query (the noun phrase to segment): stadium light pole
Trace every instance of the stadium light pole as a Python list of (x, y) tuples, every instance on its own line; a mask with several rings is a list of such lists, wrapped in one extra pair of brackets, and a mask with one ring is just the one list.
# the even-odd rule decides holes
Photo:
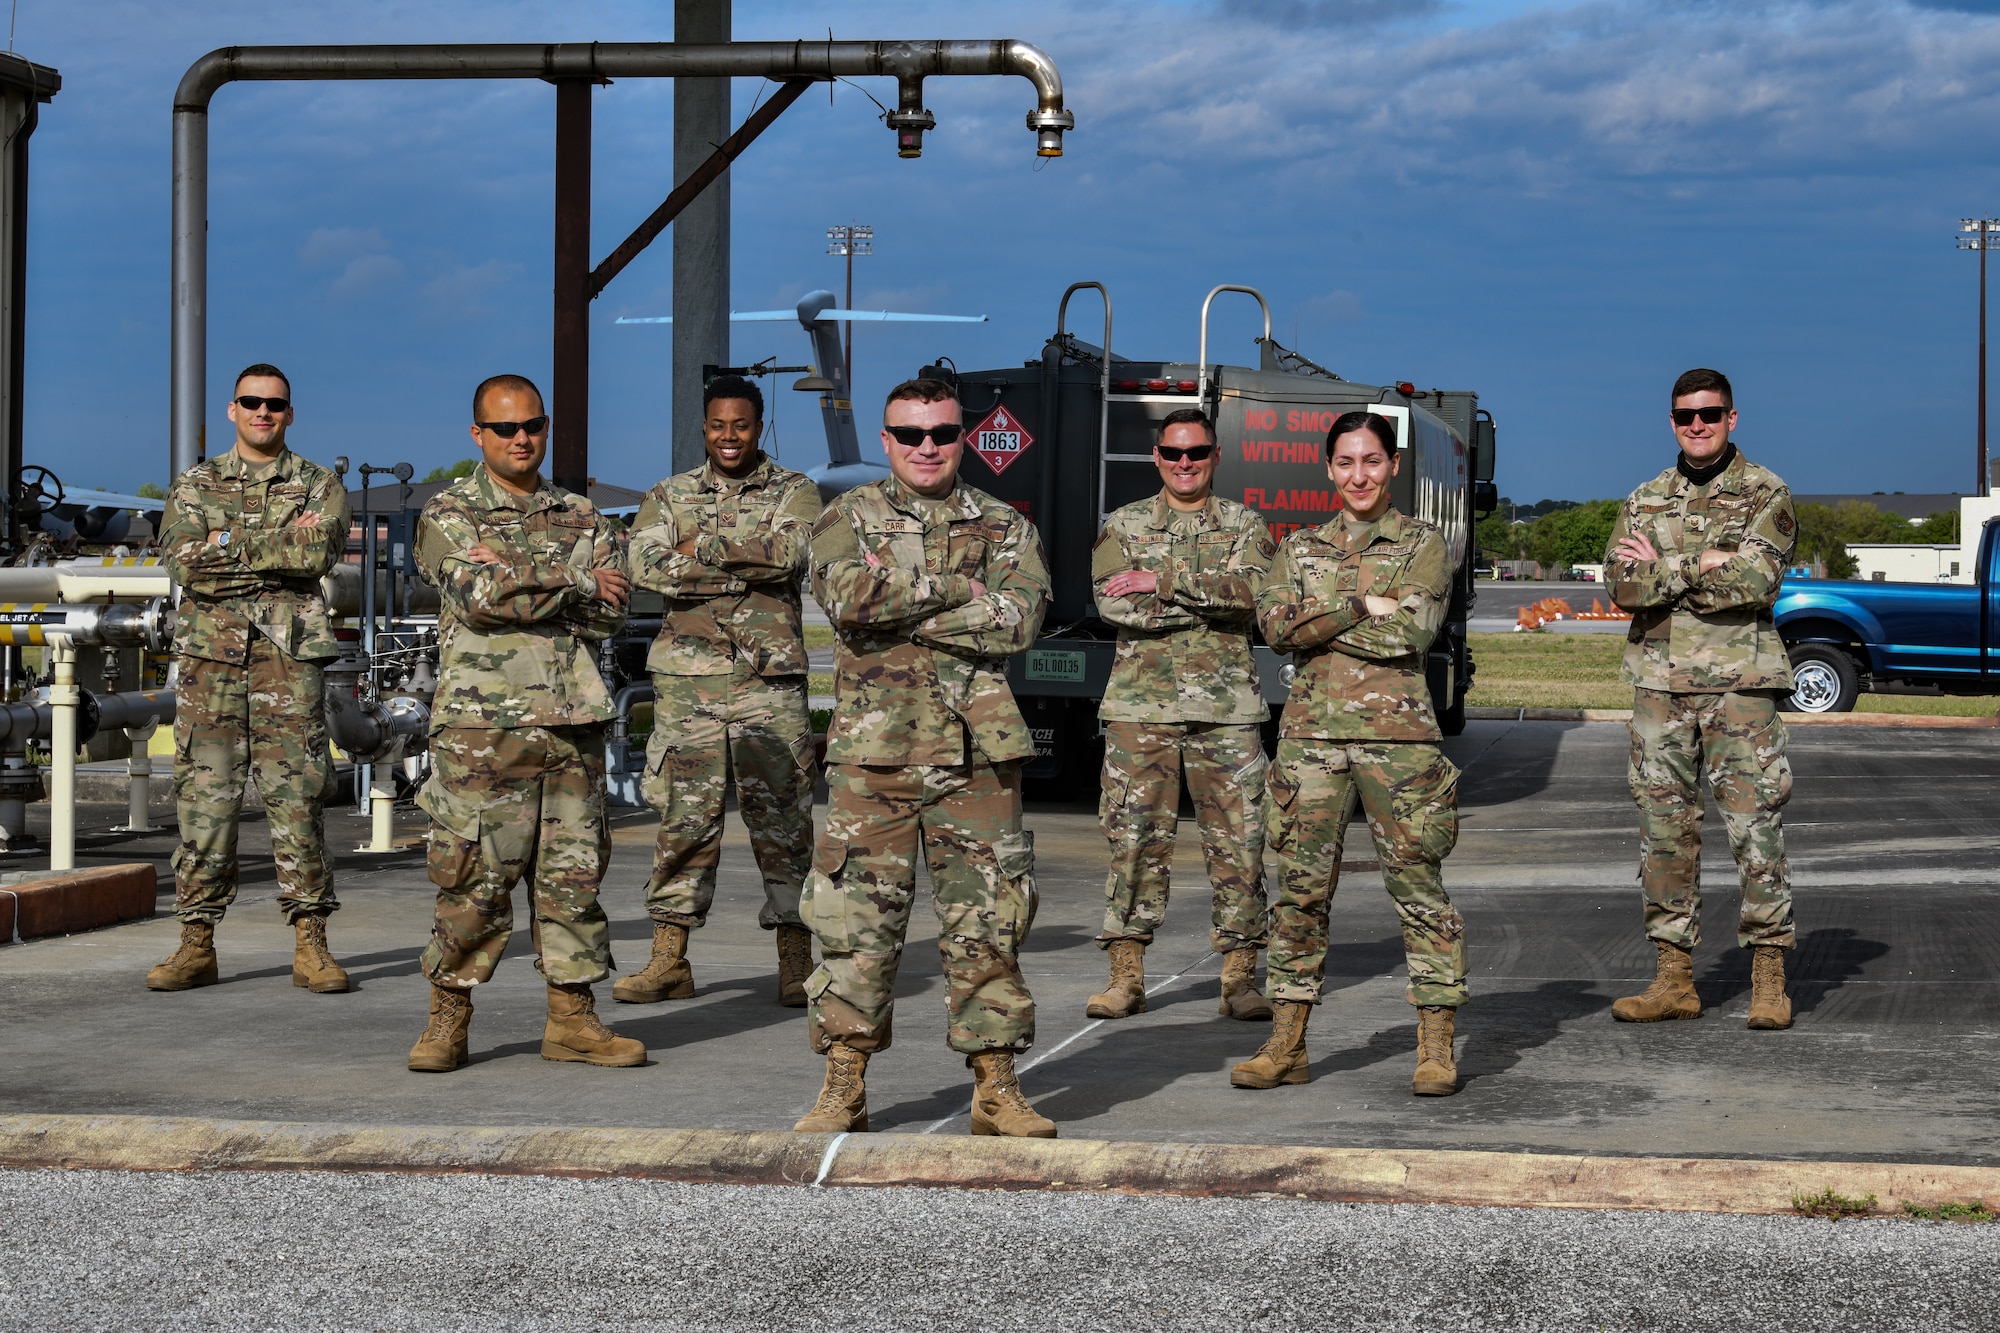
[(1990, 217), (1961, 219), (1961, 232), (1957, 239), (1957, 248), (1961, 250), (1977, 250), (1979, 254), (1978, 348), (1977, 393), (1977, 476), (1974, 494), (1983, 497), (1989, 494), (1987, 431), (1987, 266), (1986, 253), (1989, 247), (1989, 237), (2000, 228), (2000, 221)]
[[(853, 310), (853, 259), (857, 256), (872, 256), (873, 225), (851, 224), (828, 227), (828, 255), (846, 257), (846, 276), (845, 309)], [(845, 380), (851, 394), (853, 381), (852, 374), (852, 349), (854, 322), (850, 318), (845, 331)]]

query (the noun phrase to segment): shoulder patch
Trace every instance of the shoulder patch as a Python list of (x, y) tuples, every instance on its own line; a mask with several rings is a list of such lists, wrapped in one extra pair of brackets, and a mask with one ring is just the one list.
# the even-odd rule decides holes
[(1791, 513), (1788, 509), (1780, 508), (1776, 514), (1773, 521), (1775, 526), (1781, 534), (1788, 537), (1792, 535), (1796, 526)]

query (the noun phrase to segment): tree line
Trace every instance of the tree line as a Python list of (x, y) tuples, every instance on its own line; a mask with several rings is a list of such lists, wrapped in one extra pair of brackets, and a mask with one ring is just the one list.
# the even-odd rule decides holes
[[(1493, 560), (1531, 560), (1553, 569), (1600, 562), (1611, 537), (1620, 501), (1605, 499), (1577, 502), (1543, 500), (1532, 506), (1515, 506), (1503, 496), (1497, 509), (1477, 523), (1476, 538), (1480, 553)], [(1798, 524), (1797, 564), (1823, 564), (1828, 577), (1851, 578), (1856, 566), (1845, 550), (1849, 543), (1955, 544), (1959, 541), (1959, 515), (1955, 512), (1940, 512), (1914, 523), (1862, 501), (1851, 500), (1835, 505), (1804, 503), (1796, 505)]]

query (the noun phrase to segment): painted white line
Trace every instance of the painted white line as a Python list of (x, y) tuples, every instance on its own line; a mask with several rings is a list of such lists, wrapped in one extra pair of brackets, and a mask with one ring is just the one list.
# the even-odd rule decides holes
[[(1026, 1073), (1094, 1030), (1113, 1020), (1099, 1019), (1091, 1022), (1056, 1045), (1041, 1052), (1025, 1064), (1017, 1066), (1017, 1074)], [(1205, 953), (1194, 964), (1148, 988), (1144, 993), (1150, 997), (1191, 973), (1209, 958), (1216, 956), (1212, 950)], [(962, 1116), (969, 1115), (970, 1107), (969, 1101), (964, 1109), (934, 1122), (923, 1130), (922, 1134), (931, 1134)]]
[(816, 1176), (812, 1184), (812, 1188), (820, 1188), (829, 1172), (837, 1154), (845, 1140), (849, 1136), (849, 1132), (842, 1132), (834, 1137), (825, 1151)]

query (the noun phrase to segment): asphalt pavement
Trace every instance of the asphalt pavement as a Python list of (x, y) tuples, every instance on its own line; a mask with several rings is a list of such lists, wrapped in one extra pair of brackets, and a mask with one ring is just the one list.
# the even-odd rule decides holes
[[(895, 1189), (784, 1189), (497, 1177), (0, 1171), (0, 1328), (981, 1328), (1402, 1328), (1777, 1329), (1981, 1327), (1992, 1323), (1998, 1229), (1874, 1221)], [(1262, 1093), (1230, 1089), (1225, 1072), (1267, 1029), (1220, 1018), (1195, 829), (1183, 823), (1178, 898), (1148, 959), (1151, 1013), (1095, 1024), (1081, 1010), (1105, 975), (1097, 930), (1105, 851), (1090, 807), (1032, 807), (1043, 905), (1023, 961), (1041, 1009), (1037, 1047), (1022, 1061), (1027, 1092), (1068, 1138), (2000, 1164), (2000, 937), (1993, 913), (2000, 739), (1986, 732), (1797, 728), (1788, 834), (1800, 916), (1791, 1032), (1747, 1032), (1748, 956), (1732, 940), (1737, 897), (1719, 820), (1706, 825), (1707, 938), (1696, 953), (1703, 1019), (1639, 1027), (1612, 1023), (1607, 1006), (1647, 976), (1622, 726), (1478, 721), (1447, 747), (1464, 769), (1462, 836), (1446, 875), (1469, 926), (1474, 996), (1460, 1016), (1462, 1092), (1448, 1099), (1411, 1098), (1415, 1016), (1404, 1002), (1396, 922), (1359, 828), (1335, 908), (1327, 1001), (1313, 1015), (1311, 1083)], [(471, 1067), (447, 1076), (409, 1074), (402, 1059), (423, 1025), (426, 987), (415, 969), (432, 902), (420, 851), (358, 856), (366, 820), (332, 811), (342, 908), (330, 932), (357, 990), (327, 997), (294, 988), (262, 824), (245, 825), (243, 896), (219, 931), (223, 984), (177, 995), (146, 992), (143, 972), (173, 947), (171, 918), (0, 948), (0, 1112), (119, 1113), (414, 1125), (615, 1125), (783, 1129), (812, 1101), (821, 1074), (798, 1011), (779, 1007), (745, 834), (732, 815), (715, 915), (694, 937), (695, 1000), (603, 1012), (653, 1053), (645, 1068), (610, 1070), (540, 1060), (542, 995), (521, 940), (476, 1000)], [(896, 1045), (869, 1068), (871, 1121), (881, 1131), (962, 1136), (969, 1075), (946, 1047), (932, 926), (920, 910), (903, 970)], [(643, 961), (651, 815), (621, 813), (605, 895), (622, 969)], [(168, 857), (172, 837), (110, 834), (123, 807), (84, 806), (82, 865)]]
[(1990, 1328), (2000, 1280), (2000, 1228), (1913, 1222), (1432, 1207), (929, 1190), (819, 1190), (491, 1177), (0, 1172), (0, 1329), (187, 1330), (203, 1329), (538, 1330), (983, 1330), (1309, 1329), (1880, 1330)]
[[(1798, 1022), (1789, 1033), (1747, 1032), (1748, 955), (1733, 944), (1737, 891), (1719, 818), (1706, 828), (1707, 931), (1696, 973), (1708, 1012), (1700, 1021), (1636, 1026), (1611, 1022), (1608, 1004), (1649, 976), (1652, 952), (1641, 934), (1634, 811), (1625, 790), (1626, 733), (1620, 725), (1477, 721), (1447, 747), (1464, 767), (1462, 837), (1445, 874), (1469, 926), (1473, 998), (1460, 1017), (1462, 1093), (1444, 1100), (1411, 1098), (1415, 1016), (1403, 999), (1401, 940), (1366, 838), (1357, 828), (1334, 911), (1328, 997), (1311, 1021), (1312, 1083), (1260, 1093), (1229, 1088), (1226, 1069), (1256, 1049), (1267, 1028), (1220, 1018), (1195, 828), (1185, 823), (1168, 926), (1147, 956), (1151, 1012), (1110, 1024), (1085, 1019), (1084, 1001), (1106, 976), (1097, 947), (1105, 850), (1090, 807), (1032, 807), (1042, 904), (1022, 965), (1040, 1006), (1037, 1046), (1022, 1062), (1028, 1093), (1075, 1138), (2000, 1164), (2000, 938), (1992, 911), (2000, 737), (1963, 731), (1796, 728), (1797, 793), (1787, 815), (1801, 942), (1791, 961)], [(547, 1063), (537, 1055), (544, 998), (520, 935), (492, 984), (476, 992), (471, 1067), (445, 1077), (409, 1074), (402, 1061), (424, 1023), (427, 990), (414, 964), (429, 929), (431, 893), (418, 849), (373, 859), (350, 852), (367, 823), (340, 809), (330, 813), (343, 903), (329, 933), (357, 988), (331, 997), (295, 989), (261, 824), (246, 826), (244, 896), (218, 932), (223, 985), (173, 995), (145, 991), (143, 973), (174, 945), (171, 918), (0, 949), (0, 1112), (102, 1112), (375, 1123), (584, 1124), (783, 1129), (813, 1100), (820, 1077), (799, 1012), (776, 1005), (772, 936), (754, 926), (759, 891), (741, 827), (732, 816), (715, 913), (691, 943), (697, 998), (643, 1007), (601, 1002), (607, 1020), (649, 1046), (652, 1064), (618, 1071)], [(896, 1044), (869, 1069), (872, 1122), (881, 1129), (963, 1135), (969, 1075), (943, 1042), (944, 1008), (929, 915), (919, 909), (902, 970)], [(605, 897), (621, 970), (643, 963), (648, 933), (641, 906), (653, 817), (634, 810), (619, 815)], [(108, 834), (123, 809), (85, 806), (83, 864), (167, 856), (172, 838)]]

